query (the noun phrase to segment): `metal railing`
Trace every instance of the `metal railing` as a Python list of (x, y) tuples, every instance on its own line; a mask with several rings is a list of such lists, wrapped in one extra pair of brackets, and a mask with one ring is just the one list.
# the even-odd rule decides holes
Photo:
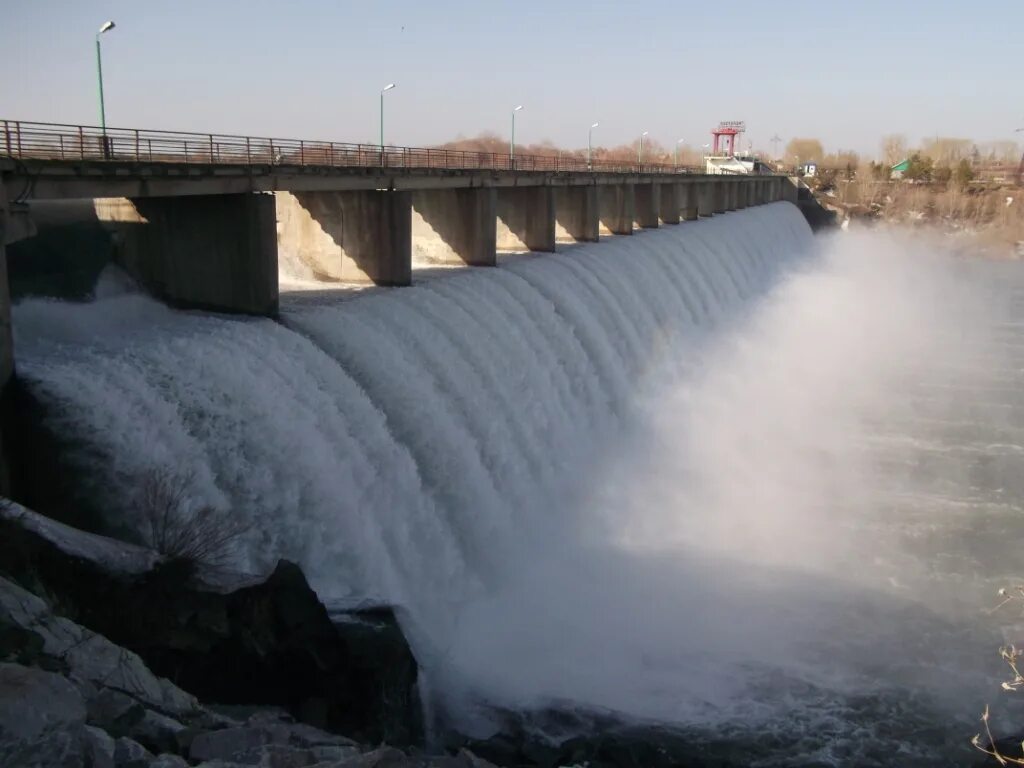
[(204, 134), (170, 131), (112, 128), (5, 120), (0, 123), (0, 155), (22, 160), (50, 160), (104, 162), (169, 163), (193, 165), (294, 166), (349, 168), (427, 169), (665, 174), (682, 173), (700, 173), (701, 169), (667, 164), (643, 164), (603, 160), (590, 162), (578, 156), (509, 154), (463, 150), (385, 146), (337, 142), (266, 138), (221, 134)]

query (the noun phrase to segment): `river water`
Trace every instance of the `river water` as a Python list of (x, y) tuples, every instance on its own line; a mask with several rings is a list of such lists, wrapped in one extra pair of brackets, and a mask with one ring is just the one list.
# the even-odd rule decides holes
[(999, 644), (1015, 636), (1016, 605), (992, 614), (997, 589), (1024, 578), (1018, 542), (1024, 527), (1024, 269), (946, 255), (932, 243), (882, 232), (855, 232), (814, 239), (795, 207), (779, 203), (502, 264), (420, 279), (413, 288), (362, 293), (300, 292), (283, 296), (281, 323), (170, 310), (105, 275), (91, 303), (23, 299), (13, 313), (20, 374), (48, 407), (50, 426), (73, 441), (73, 455), (114, 525), (137, 528), (133, 491), (152, 472), (172, 473), (188, 484), (191, 502), (232, 511), (253, 523), (235, 552), (237, 567), (261, 571), (282, 556), (301, 562), (325, 601), (396, 603), (421, 665), (433, 725), (485, 737), (499, 726), (497, 711), (607, 713), (627, 721), (671, 725), (711, 752), (750, 765), (963, 765), (973, 758), (968, 742), (986, 701), (998, 712), (996, 727), (1010, 729), (1020, 713), (1000, 690)]

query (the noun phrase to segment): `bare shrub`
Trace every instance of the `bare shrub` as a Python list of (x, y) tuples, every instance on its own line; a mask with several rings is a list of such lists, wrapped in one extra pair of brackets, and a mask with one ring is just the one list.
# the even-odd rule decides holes
[(250, 528), (249, 524), (228, 510), (219, 510), (206, 505), (193, 506), (187, 495), (192, 482), (192, 474), (177, 475), (165, 470), (154, 470), (145, 474), (139, 487), (138, 508), (143, 518), (145, 543), (155, 551), (173, 560), (214, 567), (222, 566), (226, 563), (238, 538)]
[[(987, 704), (981, 718), (984, 727), (986, 739), (983, 740), (981, 734), (976, 734), (971, 740), (972, 745), (980, 751), (993, 757), (1001, 765), (1015, 765), (1024, 766), (1024, 741), (1020, 745), (1021, 757), (1004, 755), (992, 733), (989, 723), (990, 715)], [(1009, 692), (1016, 692), (1024, 689), (1024, 677), (1019, 669), (1024, 652), (1011, 644), (1000, 648), (999, 653), (1012, 672), (1012, 677), (1001, 684), (1002, 689)], [(1024, 587), (1001, 588), (998, 594), (1003, 600), (989, 612), (993, 613), (1010, 604), (1024, 605)]]

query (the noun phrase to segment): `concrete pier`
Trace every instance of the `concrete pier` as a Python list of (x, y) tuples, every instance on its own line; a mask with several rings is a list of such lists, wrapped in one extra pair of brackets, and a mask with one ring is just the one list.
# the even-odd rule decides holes
[(695, 191), (698, 208), (698, 213), (700, 217), (709, 217), (714, 215), (715, 211), (714, 192), (713, 185), (709, 182), (700, 182), (695, 185)]
[(600, 189), (600, 223), (603, 231), (612, 234), (632, 235), (635, 217), (635, 185), (631, 183), (603, 185)]
[(600, 233), (600, 217), (598, 187), (593, 185), (558, 187), (555, 193), (556, 239), (578, 242), (598, 242)]
[(496, 247), (500, 250), (554, 252), (556, 237), (556, 208), (554, 188), (549, 186), (501, 188), (497, 189), (497, 216)]
[(683, 221), (696, 220), (699, 215), (698, 197), (699, 189), (699, 184), (692, 182), (685, 182), (677, 185), (680, 217)]
[(724, 182), (712, 185), (713, 209), (716, 214), (725, 213), (728, 209), (728, 184)]
[(781, 188), (780, 199), (796, 204), (798, 200), (798, 180), (788, 177), (780, 180)]
[(116, 260), (149, 292), (173, 305), (218, 311), (269, 316), (276, 314), (278, 306), (278, 270), (275, 228), (275, 202), (273, 194), (235, 194), (140, 198), (130, 201), (121, 197), (96, 201), (96, 212), (101, 221), (117, 222), (120, 242)]
[(282, 257), (296, 260), (310, 269), (318, 279), (395, 286), (411, 284), (411, 194), (407, 192), (374, 191), (276, 193), (278, 251)]
[(497, 205), (495, 188), (457, 188), (424, 190), (412, 192), (412, 248), (415, 259), (436, 264), (460, 264), (476, 266), (496, 266)]
[(8, 212), (7, 196), (4, 192), (4, 185), (0, 182), (0, 495), (8, 495), (10, 491), (10, 480), (4, 436), (8, 422), (9, 383), (13, 376), (14, 366), (13, 340), (11, 326), (11, 303), (7, 273), (7, 264), (5, 246), (7, 236)]
[(634, 185), (635, 225), (639, 228), (657, 228), (659, 224), (660, 198), (661, 184), (656, 183), (639, 183)]
[(668, 183), (660, 185), (659, 218), (663, 224), (678, 224), (680, 220), (680, 184), (676, 183)]

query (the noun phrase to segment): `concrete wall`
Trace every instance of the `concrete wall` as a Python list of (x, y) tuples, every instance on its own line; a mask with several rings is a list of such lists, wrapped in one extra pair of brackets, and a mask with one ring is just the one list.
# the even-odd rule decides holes
[(679, 201), (680, 218), (685, 221), (698, 219), (699, 214), (699, 207), (698, 203), (699, 191), (699, 185), (694, 182), (684, 182), (677, 185)]
[(787, 201), (796, 204), (798, 200), (798, 181), (792, 178), (787, 177), (780, 180), (781, 190), (779, 199)]
[(661, 187), (660, 183), (636, 183), (634, 187), (635, 223), (638, 228), (657, 228), (659, 224), (660, 194)]
[(122, 229), (123, 239), (116, 257), (123, 267), (154, 295), (174, 305), (259, 315), (275, 315), (278, 305), (278, 276), (274, 196), (267, 194), (232, 194), (126, 200), (97, 201), (97, 213), (102, 221), (118, 221), (126, 225)]
[(561, 187), (555, 190), (556, 239), (560, 241), (585, 242), (595, 242), (599, 241), (600, 227), (599, 194), (598, 186), (592, 185)]
[(309, 268), (315, 277), (322, 280), (373, 283), (381, 285), (410, 285), (411, 278), (411, 194), (406, 192), (370, 191), (344, 191), (340, 192), (280, 192), (276, 194), (277, 236), (278, 250), (282, 258), (294, 259)]
[(497, 222), (496, 245), (498, 249), (503, 250), (554, 252), (555, 248), (556, 232), (556, 205), (554, 188), (549, 186), (501, 188), (497, 189)]
[(610, 234), (618, 234), (631, 235), (633, 230), (635, 215), (635, 202), (634, 183), (606, 185), (600, 188), (600, 223), (602, 232)]
[(680, 183), (672, 183), (660, 184), (659, 213), (659, 217), (662, 223), (667, 224), (678, 224), (680, 220)]
[(462, 264), (480, 266), (496, 266), (496, 190), (492, 188), (462, 188), (418, 191), (412, 193), (412, 246), (414, 259), (433, 264)]
[(14, 373), (14, 360), (11, 324), (11, 304), (7, 274), (7, 265), (5, 249), (8, 215), (7, 198), (4, 192), (4, 185), (0, 182), (0, 495), (10, 495), (10, 479), (4, 438), (9, 421), (10, 383)]

